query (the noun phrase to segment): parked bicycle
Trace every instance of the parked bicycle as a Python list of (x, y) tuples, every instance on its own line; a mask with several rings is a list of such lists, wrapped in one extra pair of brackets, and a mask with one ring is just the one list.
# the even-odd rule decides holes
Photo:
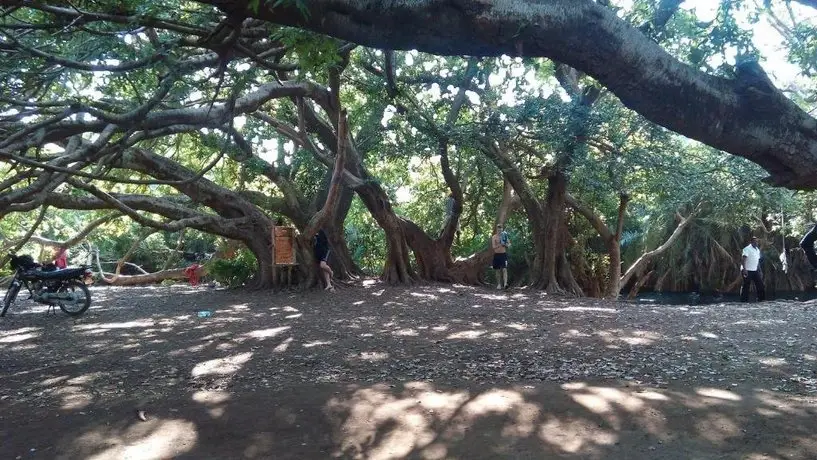
[(74, 268), (58, 269), (43, 266), (35, 262), (31, 256), (27, 255), (18, 256), (10, 253), (10, 266), (15, 272), (14, 276), (3, 300), (0, 317), (4, 316), (9, 308), (15, 301), (22, 287), (26, 288), (30, 294), (30, 300), (53, 307), (59, 306), (62, 311), (71, 316), (77, 316), (83, 313), (90, 307), (91, 301), (90, 291), (86, 285), (93, 283), (92, 272), (89, 267), (83, 266)]

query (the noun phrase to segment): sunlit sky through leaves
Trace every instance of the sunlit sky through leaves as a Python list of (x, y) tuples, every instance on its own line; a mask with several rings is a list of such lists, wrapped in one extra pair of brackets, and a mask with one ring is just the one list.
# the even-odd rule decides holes
[[(767, 15), (762, 15), (760, 21), (755, 24), (750, 24), (745, 13), (736, 15), (739, 25), (744, 29), (753, 31), (755, 45), (760, 51), (764, 59), (763, 66), (778, 87), (785, 87), (797, 82), (799, 69), (788, 61), (783, 38), (780, 34), (770, 23)], [(714, 19), (721, 2), (710, 0), (687, 0), (681, 5), (682, 9), (693, 11), (699, 20), (703, 22), (708, 22)], [(805, 21), (817, 22), (817, 10), (792, 2), (790, 5), (795, 15)], [(632, 0), (617, 0), (618, 4), (627, 7), (632, 5)], [(734, 54), (728, 58), (730, 64), (734, 64)], [(763, 0), (753, 0), (757, 4)], [(751, 5), (752, 9), (758, 5)]]

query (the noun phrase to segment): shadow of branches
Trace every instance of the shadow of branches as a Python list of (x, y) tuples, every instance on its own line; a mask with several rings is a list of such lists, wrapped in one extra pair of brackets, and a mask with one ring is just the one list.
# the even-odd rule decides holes
[[(319, 292), (281, 294), (168, 287), (94, 289), (95, 305), (80, 319), (44, 314), (45, 308), (20, 305), (0, 325), (0, 355), (1, 453), (6, 459), (38, 452), (52, 458), (425, 458), (805, 458), (817, 451), (814, 364), (817, 355), (810, 303), (717, 304), (702, 306), (629, 305), (588, 299), (561, 299), (523, 290), (503, 294), (469, 287), (429, 285), (408, 289), (369, 283), (330, 295)], [(140, 409), (149, 415), (146, 422), (134, 416)], [(212, 311), (212, 317), (199, 318), (200, 310)]]

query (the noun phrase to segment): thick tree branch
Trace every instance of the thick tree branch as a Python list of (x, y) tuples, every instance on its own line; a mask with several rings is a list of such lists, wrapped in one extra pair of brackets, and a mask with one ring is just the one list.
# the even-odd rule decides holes
[(625, 217), (627, 207), (630, 200), (630, 196), (622, 191), (619, 195), (619, 205), (617, 217), (616, 231), (614, 236), (616, 241), (620, 241), (624, 226), (625, 221)]
[(188, 196), (193, 202), (201, 203), (214, 210), (225, 219), (230, 219), (252, 215), (256, 216), (258, 220), (262, 219), (263, 213), (253, 206), (236, 192), (220, 186), (205, 178), (201, 178), (191, 183), (185, 180), (196, 175), (193, 171), (167, 158), (144, 149), (133, 149), (122, 156), (121, 162), (115, 166), (135, 170), (159, 179), (180, 181), (181, 185), (173, 185), (176, 189)]
[(151, 56), (131, 62), (123, 63), (115, 65), (101, 64), (89, 64), (68, 59), (47, 53), (37, 49), (26, 46), (8, 34), (3, 34), (13, 46), (32, 55), (43, 59), (47, 62), (57, 64), (63, 67), (92, 72), (125, 72), (143, 68), (167, 58), (166, 50), (163, 50)]
[(587, 206), (581, 203), (574, 197), (570, 194), (566, 192), (565, 199), (565, 203), (587, 219), (587, 220), (600, 236), (606, 241), (611, 241), (614, 237), (613, 233), (599, 215)]
[(200, 36), (206, 36), (209, 30), (193, 27), (188, 24), (172, 21), (160, 20), (148, 16), (136, 15), (99, 13), (88, 10), (81, 9), (73, 5), (68, 8), (44, 4), (40, 4), (28, 1), (5, 0), (4, 3), (10, 6), (25, 7), (40, 10), (44, 12), (52, 14), (58, 17), (71, 18), (75, 21), (79, 21), (84, 24), (100, 21), (115, 23), (131, 26), (142, 26), (170, 30), (185, 34)]
[(115, 219), (124, 216), (119, 213), (110, 213), (91, 222), (73, 236), (65, 241), (58, 241), (39, 236), (33, 236), (29, 239), (43, 246), (54, 247), (54, 248), (61, 247), (69, 248), (78, 244), (99, 227)]
[(685, 217), (678, 215), (680, 222), (671, 235), (662, 245), (655, 249), (644, 253), (629, 267), (621, 278), (619, 286), (625, 286), (634, 275), (642, 270), (650, 260), (669, 249), (681, 235), (690, 222), (695, 218), (700, 211), (700, 207), (697, 207), (690, 215)]
[(501, 172), (518, 196), (529, 218), (541, 218), (542, 214), (542, 206), (534, 191), (529, 185), (521, 172), (509, 156), (503, 152), (493, 139), (483, 138), (479, 140), (481, 144), (482, 150)]
[(770, 84), (757, 63), (745, 63), (737, 67), (736, 78), (728, 79), (706, 74), (678, 61), (645, 35), (616, 16), (615, 12), (591, 0), (528, 0), (506, 1), (469, 0), (420, 0), (402, 3), (368, 0), (312, 0), (307, 5), (309, 13), (305, 15), (290, 3), (263, 4), (256, 12), (249, 8), (247, 0), (198, 0), (218, 7), (229, 14), (239, 14), (315, 31), (376, 48), (403, 50), (413, 49), (443, 55), (499, 56), (503, 54), (548, 57), (582, 71), (593, 77), (619, 97), (624, 104), (656, 123), (709, 145), (756, 162), (770, 172), (770, 183), (792, 188), (817, 189), (817, 122)]
[[(234, 239), (239, 239), (244, 235), (239, 227), (247, 222), (246, 218), (228, 219), (213, 215), (204, 214), (193, 210), (187, 203), (173, 202), (165, 198), (159, 198), (140, 195), (127, 195), (109, 194), (113, 199), (104, 200), (96, 197), (79, 197), (58, 193), (49, 193), (43, 198), (43, 203), (60, 209), (92, 210), (113, 209), (129, 209), (131, 213), (124, 213), (128, 215), (140, 211), (158, 214), (172, 220), (171, 224), (158, 223), (161, 229), (173, 232), (185, 227), (191, 227), (202, 231), (219, 235)], [(24, 212), (28, 209), (22, 206), (14, 206), (10, 211)], [(151, 221), (147, 219), (139, 217), (144, 221)]]
[[(316, 159), (328, 167), (333, 167), (334, 162), (330, 156), (313, 142), (308, 135), (309, 131), (317, 132), (319, 139), (326, 145), (339, 145), (340, 140), (335, 133), (324, 121), (320, 119), (312, 108), (302, 100), (300, 98), (297, 103), (298, 109), (298, 130), (300, 139), (299, 143), (312, 152)], [(346, 168), (343, 172), (343, 178), (347, 186), (353, 189), (356, 189), (365, 185), (365, 181), (354, 172)], [(346, 161), (346, 164), (354, 164), (357, 160), (357, 155), (354, 155), (354, 148), (347, 138), (345, 147), (347, 150), (346, 154), (349, 155), (352, 161)]]
[(118, 210), (143, 226), (149, 227), (170, 232), (178, 231), (189, 226), (200, 226), (221, 220), (221, 218), (214, 216), (200, 216), (180, 219), (169, 223), (162, 223), (140, 215), (137, 211), (108, 193), (99, 189), (96, 187), (70, 178), (67, 182), (75, 187), (86, 191), (107, 204), (111, 207)]
[(478, 71), (478, 60), (473, 58), (468, 61), (467, 67), (457, 94), (454, 99), (445, 120), (443, 131), (438, 140), (438, 150), (443, 177), (454, 199), (453, 213), (448, 220), (440, 238), (449, 247), (454, 239), (459, 218), (462, 212), (462, 204), (464, 199), (462, 187), (458, 178), (451, 167), (448, 153), (449, 147), (449, 135), (467, 99), (467, 90)]
[(331, 179), (326, 199), (322, 208), (315, 214), (311, 218), (304, 231), (304, 236), (310, 238), (329, 221), (333, 219), (340, 194), (345, 167), (348, 131), (346, 110), (341, 110), (338, 119), (338, 126), (337, 131), (338, 143), (336, 156), (333, 173)]
[(503, 191), (502, 200), (498, 210), (495, 225), (505, 225), (509, 215), (521, 207), (521, 201), (518, 196), (513, 193), (513, 189), (508, 180), (503, 178)]
[[(163, 129), (175, 125), (194, 125), (201, 127), (221, 128), (236, 116), (255, 111), (265, 103), (273, 99), (288, 97), (308, 97), (316, 101), (319, 105), (326, 106), (330, 104), (330, 96), (326, 89), (310, 82), (297, 81), (280, 83), (275, 82), (262, 85), (254, 91), (235, 100), (234, 105), (229, 102), (214, 104), (211, 108), (206, 105), (198, 107), (177, 109), (155, 110), (143, 115), (146, 105), (124, 115), (109, 115), (120, 133), (136, 125), (143, 131)], [(3, 143), (6, 153), (15, 150), (21, 150), (51, 142), (59, 142), (74, 135), (102, 131), (109, 123), (102, 120), (85, 121), (81, 120), (60, 121), (74, 112), (68, 111), (51, 121), (46, 130), (41, 128), (42, 136), (28, 136), (26, 142), (12, 145), (7, 142)], [(20, 127), (28, 134), (32, 130), (23, 123)], [(14, 134), (15, 139), (22, 137)]]

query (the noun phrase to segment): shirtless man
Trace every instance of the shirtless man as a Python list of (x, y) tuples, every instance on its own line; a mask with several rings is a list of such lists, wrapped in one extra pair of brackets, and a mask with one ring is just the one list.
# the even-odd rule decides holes
[(496, 231), (491, 239), (491, 246), (494, 253), (492, 266), (497, 274), (497, 289), (507, 289), (508, 285), (507, 264), (508, 266), (507, 249), (511, 244), (508, 234), (504, 231), (503, 226), (500, 224), (496, 226)]

